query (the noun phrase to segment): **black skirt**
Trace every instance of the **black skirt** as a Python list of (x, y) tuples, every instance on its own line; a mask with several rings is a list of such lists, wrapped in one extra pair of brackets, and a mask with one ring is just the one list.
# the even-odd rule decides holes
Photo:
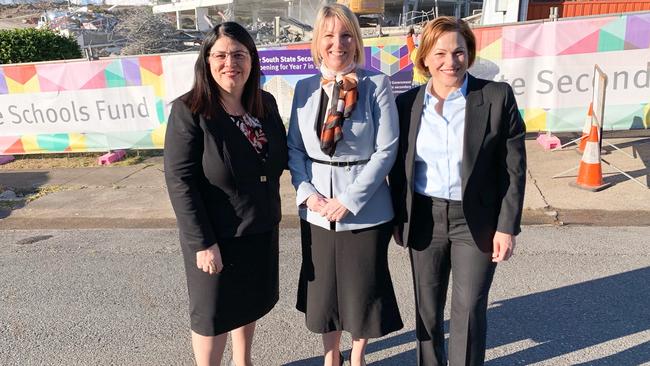
[(200, 335), (211, 336), (222, 334), (257, 320), (269, 312), (277, 302), (279, 297), (278, 264), (278, 227), (267, 233), (218, 240), (224, 268), (219, 274), (211, 275), (196, 267), (196, 253), (182, 246), (183, 251), (190, 304), (191, 329)]
[(403, 324), (400, 316), (388, 266), (387, 253), (393, 226), (388, 223), (365, 229), (339, 232), (328, 230), (301, 220), (302, 260), (296, 308), (305, 313), (307, 328), (316, 333), (327, 333), (333, 331), (347, 331), (355, 338), (377, 338), (402, 328)]

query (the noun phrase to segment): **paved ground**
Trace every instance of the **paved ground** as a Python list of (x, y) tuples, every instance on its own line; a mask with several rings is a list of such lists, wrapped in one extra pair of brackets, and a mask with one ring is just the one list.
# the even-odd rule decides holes
[[(186, 289), (176, 229), (126, 229), (54, 230), (3, 230), (0, 238), (0, 365), (193, 365), (189, 340)], [(650, 274), (649, 227), (590, 227), (526, 226), (519, 237), (517, 251), (512, 260), (499, 265), (490, 297), (487, 366), (537, 365), (552, 366), (578, 365), (615, 366), (650, 365), (650, 292), (647, 287)], [(320, 338), (306, 330), (303, 316), (294, 307), (300, 257), (298, 229), (282, 229), (280, 265), (281, 291), (279, 304), (259, 323), (254, 351), (254, 364), (258, 366), (322, 366)], [(391, 245), (389, 256), (392, 276), (405, 328), (369, 344), (367, 360), (370, 366), (414, 366), (414, 313), (411, 277), (407, 253), (396, 245)], [(344, 354), (349, 354), (349, 341), (343, 343)]]
[[(106, 167), (26, 171), (22, 170), (0, 170), (0, 186), (12, 187), (20, 191), (48, 188), (51, 192), (25, 205), (18, 202), (13, 210), (0, 207), (0, 228), (10, 228), (133, 227), (173, 227), (175, 221), (164, 183), (162, 161), (158, 156), (141, 164), (125, 167)], [(576, 172), (572, 171), (557, 178), (551, 177), (579, 165), (580, 157), (573, 149), (554, 152), (545, 151), (533, 140), (527, 140), (528, 170), (523, 224), (573, 224), (611, 226), (650, 225), (650, 189), (646, 188), (650, 180), (650, 138), (627, 139), (605, 140), (617, 144), (623, 152), (615, 151), (602, 157), (643, 183), (645, 187), (628, 179), (613, 168), (603, 164), (604, 180), (613, 184), (609, 189), (595, 193), (571, 187), (568, 182), (574, 181)], [(295, 192), (289, 181), (289, 173), (282, 177), (283, 226), (296, 228)]]

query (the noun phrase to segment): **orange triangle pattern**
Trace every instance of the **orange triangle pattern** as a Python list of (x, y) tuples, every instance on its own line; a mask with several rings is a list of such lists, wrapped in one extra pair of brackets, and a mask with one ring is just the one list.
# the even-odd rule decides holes
[(145, 69), (158, 76), (161, 76), (163, 71), (162, 68), (162, 62), (160, 56), (144, 56), (138, 58), (139, 64), (143, 69)]
[(493, 28), (486, 28), (474, 29), (473, 31), (475, 35), (477, 42), (477, 51), (479, 51), (493, 43), (498, 40), (502, 38), (502, 27), (497, 27)]
[(26, 66), (21, 66), (5, 67), (3, 70), (5, 77), (8, 77), (20, 84), (23, 85), (27, 83), (30, 80), (37, 74), (35, 65), (24, 65)]
[(3, 153), (6, 154), (20, 154), (25, 153), (25, 151), (22, 144), (22, 139), (18, 138), (15, 143), (8, 147)]

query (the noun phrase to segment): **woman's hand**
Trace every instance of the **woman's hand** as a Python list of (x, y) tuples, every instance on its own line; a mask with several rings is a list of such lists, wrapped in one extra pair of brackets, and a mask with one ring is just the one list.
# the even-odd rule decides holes
[(223, 269), (223, 264), (221, 256), (220, 250), (217, 244), (215, 244), (204, 250), (196, 252), (197, 263), (197, 267), (203, 271), (210, 274), (215, 274), (220, 273)]
[(497, 262), (506, 261), (512, 256), (514, 249), (516, 243), (514, 235), (503, 233), (497, 231), (494, 236), (493, 241), (493, 248), (492, 261)]
[(330, 198), (332, 199), (327, 199), (326, 205), (322, 208), (320, 212), (322, 216), (327, 218), (331, 222), (335, 221), (337, 222), (341, 220), (342, 218), (346, 216), (349, 210), (335, 198)]
[(327, 200), (321, 195), (317, 193), (313, 193), (315, 194), (310, 195), (305, 202), (305, 203), (309, 210), (320, 213), (322, 214), (322, 210), (325, 205), (327, 204)]

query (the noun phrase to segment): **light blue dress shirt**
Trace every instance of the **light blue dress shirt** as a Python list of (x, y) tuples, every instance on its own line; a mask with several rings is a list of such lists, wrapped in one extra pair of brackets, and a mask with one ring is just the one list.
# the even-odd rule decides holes
[(461, 175), (467, 88), (468, 79), (466, 74), (462, 87), (450, 94), (443, 102), (442, 116), (435, 110), (435, 106), (440, 100), (430, 92), (431, 80), (427, 84), (420, 128), (417, 135), (414, 178), (414, 187), (416, 192), (427, 196), (459, 201), (462, 199), (462, 186)]

